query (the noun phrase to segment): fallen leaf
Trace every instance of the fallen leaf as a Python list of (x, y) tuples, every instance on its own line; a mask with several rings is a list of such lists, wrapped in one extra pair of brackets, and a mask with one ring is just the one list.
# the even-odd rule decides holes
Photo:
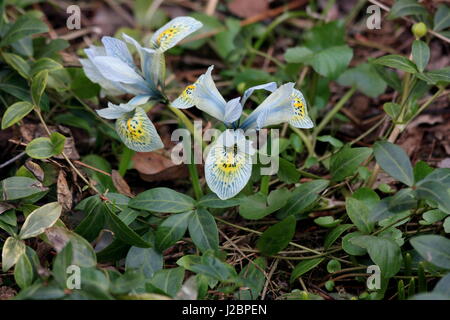
[(25, 163), (24, 165), (36, 178), (38, 180), (41, 182), (43, 182), (44, 178), (44, 172), (40, 165), (34, 162), (30, 159), (28, 159)]
[(170, 158), (156, 152), (146, 152), (144, 153), (136, 153), (133, 158), (134, 167), (140, 174), (140, 176), (143, 180), (148, 182), (181, 179), (188, 177), (188, 172), (187, 167), (183, 164), (178, 165), (172, 162)]
[(119, 193), (129, 197), (134, 197), (134, 195), (131, 191), (131, 189), (125, 180), (119, 173), (117, 170), (112, 170), (111, 176), (112, 178), (113, 183)]
[(247, 18), (259, 14), (268, 10), (269, 8), (269, 0), (233, 0), (228, 3), (228, 9), (235, 15), (242, 18)]
[(73, 200), (72, 193), (67, 182), (64, 171), (60, 170), (58, 175), (57, 184), (57, 198), (58, 202), (62, 205), (64, 211), (69, 211), (72, 207)]
[(45, 233), (50, 243), (53, 247), (58, 253), (64, 248), (69, 241), (69, 237), (68, 234), (63, 228), (59, 227), (51, 227), (47, 229), (46, 228)]

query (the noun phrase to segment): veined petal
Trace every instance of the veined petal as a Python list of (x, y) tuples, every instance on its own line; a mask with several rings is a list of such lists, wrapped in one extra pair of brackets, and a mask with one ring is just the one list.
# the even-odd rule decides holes
[(138, 95), (133, 98), (130, 100), (129, 100), (127, 104), (133, 106), (138, 106), (147, 103), (152, 97), (153, 96), (143, 94), (145, 95)]
[(137, 73), (128, 65), (118, 58), (106, 56), (98, 56), (93, 59), (94, 64), (104, 77), (110, 80), (129, 84), (144, 83), (145, 85), (145, 82), (141, 76)]
[(241, 99), (242, 98), (238, 97), (227, 102), (225, 108), (224, 122), (228, 124), (228, 123), (232, 123), (240, 118), (240, 117), (242, 113), (243, 106), (240, 101)]
[(111, 37), (105, 36), (101, 38), (104, 45), (107, 55), (110, 56), (115, 57), (126, 63), (129, 66), (135, 70), (136, 70), (136, 67), (133, 61), (133, 59), (130, 53), (126, 44), (122, 41), (118, 39)]
[(98, 84), (105, 90), (108, 95), (115, 96), (120, 95), (126, 93), (122, 86), (119, 84), (109, 80), (104, 77), (97, 68), (92, 62), (91, 60), (87, 59), (79, 59), (82, 66), (86, 76), (93, 82)]
[(267, 97), (247, 118), (241, 126), (243, 130), (256, 128), (258, 130), (266, 126), (274, 125), (282, 122), (289, 121), (293, 115), (293, 111), (291, 105), (291, 97), (294, 83), (288, 83), (281, 86)]
[(243, 96), (242, 99), (242, 105), (244, 106), (248, 98), (252, 95), (255, 90), (265, 90), (270, 92), (274, 92), (277, 88), (277, 84), (275, 82), (271, 82), (269, 83), (263, 84), (251, 87), (245, 91)]
[(194, 82), (196, 83), (187, 86), (180, 95), (180, 96), (175, 99), (171, 104), (171, 106), (172, 106), (179, 109), (186, 109), (191, 107), (195, 105), (195, 100), (194, 102), (193, 94), (196, 88), (198, 82)]
[(88, 58), (91, 60), (98, 56), (105, 56), (107, 55), (106, 51), (104, 47), (97, 46), (93, 46), (93, 45), (88, 48), (84, 49), (85, 52)]
[(123, 143), (129, 148), (135, 151), (142, 152), (148, 152), (163, 148), (164, 146), (153, 124), (148, 117), (143, 109), (137, 106), (133, 112), (125, 114), (116, 120), (116, 130)]
[(220, 137), (212, 147), (209, 152), (205, 164), (205, 175), (206, 181), (209, 187), (219, 198), (223, 200), (231, 198), (240, 192), (245, 186), (250, 179), (252, 168), (252, 160), (250, 155), (243, 152), (235, 145), (228, 147), (220, 143)]
[(197, 20), (191, 17), (178, 17), (173, 19), (156, 31), (151, 40), (152, 46), (159, 49), (163, 52), (173, 47), (180, 41), (203, 26), (203, 24)]
[(302, 93), (298, 90), (294, 88), (292, 95), (292, 103), (293, 115), (289, 122), (293, 126), (297, 128), (301, 128), (306, 129), (312, 128), (314, 125), (311, 119), (308, 115), (307, 106), (306, 101)]
[(195, 102), (196, 107), (201, 110), (209, 114), (219, 120), (224, 121), (225, 110), (226, 106), (226, 102), (225, 100), (218, 90), (212, 78), (211, 73), (214, 67), (215, 66), (210, 66), (205, 74), (201, 75), (197, 81), (196, 87), (193, 93), (193, 98)]
[(131, 112), (135, 107), (131, 105), (127, 104), (124, 104), (116, 105), (109, 102), (107, 108), (104, 108), (96, 111), (100, 116), (106, 119), (117, 119), (124, 115), (125, 114)]
[(165, 62), (164, 53), (160, 51), (147, 48), (143, 48), (143, 53), (145, 58), (143, 67), (145, 71), (143, 72), (149, 72), (148, 76), (150, 82), (152, 79), (154, 84), (157, 88), (158, 85), (164, 88), (165, 85), (164, 80), (165, 82), (166, 67)]

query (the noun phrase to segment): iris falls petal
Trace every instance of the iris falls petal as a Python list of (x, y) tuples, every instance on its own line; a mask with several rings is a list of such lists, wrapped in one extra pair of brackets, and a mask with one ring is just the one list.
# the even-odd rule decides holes
[(143, 109), (137, 106), (134, 111), (125, 114), (116, 120), (116, 130), (119, 136), (125, 145), (132, 150), (140, 152), (148, 152), (163, 148), (163, 144), (154, 126)]
[(289, 122), (293, 127), (299, 128), (308, 129), (313, 127), (314, 125), (311, 119), (308, 114), (306, 101), (302, 93), (298, 90), (294, 88), (292, 95), (292, 103), (293, 115)]

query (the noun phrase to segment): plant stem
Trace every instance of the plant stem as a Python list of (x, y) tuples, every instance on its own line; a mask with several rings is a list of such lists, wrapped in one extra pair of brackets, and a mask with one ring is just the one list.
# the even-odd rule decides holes
[(325, 127), (342, 108), (345, 104), (352, 96), (356, 90), (356, 88), (352, 87), (338, 102), (333, 108), (322, 120), (319, 124), (314, 130), (313, 133), (314, 140)]
[(193, 156), (189, 164), (188, 163), (188, 168), (195, 196), (198, 201), (203, 195), (202, 188), (199, 179), (198, 172), (196, 164), (192, 161)]
[(169, 109), (175, 114), (192, 134), (194, 134), (194, 127), (192, 123), (187, 117), (180, 109), (173, 107), (169, 105)]
[(305, 135), (305, 133), (297, 128), (296, 128), (291, 125), (289, 125), (290, 129), (298, 135), (302, 140), (305, 145), (305, 146), (308, 151), (309, 156), (315, 156), (315, 153), (314, 148), (308, 136)]
[(269, 191), (269, 187), (270, 177), (269, 175), (263, 175), (261, 178), (261, 182), (260, 191), (262, 194), (267, 195)]

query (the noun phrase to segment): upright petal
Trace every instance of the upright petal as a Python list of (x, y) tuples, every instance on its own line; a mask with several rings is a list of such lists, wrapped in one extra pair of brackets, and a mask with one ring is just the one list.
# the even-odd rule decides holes
[[(206, 181), (209, 187), (219, 198), (223, 200), (231, 198), (240, 192), (245, 186), (250, 179), (252, 168), (252, 163), (251, 156), (240, 150), (237, 144), (227, 147), (221, 143), (221, 137), (219, 137), (217, 141), (212, 147), (209, 152), (205, 164), (205, 175)], [(226, 131), (222, 134), (227, 134)]]
[(124, 104), (116, 105), (109, 102), (107, 108), (104, 108), (96, 111), (100, 116), (106, 119), (117, 119), (130, 112), (136, 107), (133, 106), (128, 104)]
[(288, 83), (281, 86), (267, 97), (246, 119), (240, 127), (245, 130), (250, 129), (260, 129), (266, 126), (274, 125), (282, 122), (289, 121), (293, 115), (293, 111), (291, 105), (292, 99), (291, 99), (294, 83)]
[(195, 102), (196, 107), (201, 110), (209, 114), (219, 120), (224, 121), (226, 105), (227, 104), (225, 100), (218, 90), (212, 78), (211, 73), (214, 67), (215, 66), (210, 66), (205, 74), (201, 75), (198, 80), (194, 91), (193, 92), (193, 98)]
[(125, 114), (116, 121), (116, 130), (123, 143), (129, 148), (135, 151), (142, 152), (148, 152), (163, 148), (163, 144), (153, 124), (148, 117), (143, 109), (136, 106), (135, 110), (129, 113)]
[(243, 106), (240, 101), (242, 99), (239, 97), (228, 101), (225, 107), (225, 113), (223, 121), (227, 124), (230, 124), (234, 122), (239, 119), (242, 113), (243, 107)]
[(265, 90), (270, 92), (274, 92), (277, 88), (277, 84), (275, 82), (271, 82), (269, 83), (263, 84), (251, 87), (245, 91), (243, 96), (242, 99), (242, 105), (244, 106), (248, 98), (252, 95), (255, 90)]
[(122, 41), (118, 39), (111, 37), (105, 36), (101, 38), (104, 45), (106, 52), (108, 56), (115, 57), (126, 63), (129, 66), (135, 70), (136, 70), (136, 67), (133, 61), (133, 59), (130, 53), (126, 44)]
[(202, 23), (195, 19), (190, 17), (177, 17), (166, 24), (155, 32), (151, 39), (152, 45), (155, 49), (159, 49), (163, 52), (173, 47), (180, 41), (203, 26)]
[(289, 122), (293, 126), (297, 128), (301, 128), (306, 129), (312, 128), (314, 125), (311, 119), (308, 115), (307, 106), (306, 101), (302, 93), (298, 90), (294, 88), (292, 95), (292, 103), (293, 115)]

